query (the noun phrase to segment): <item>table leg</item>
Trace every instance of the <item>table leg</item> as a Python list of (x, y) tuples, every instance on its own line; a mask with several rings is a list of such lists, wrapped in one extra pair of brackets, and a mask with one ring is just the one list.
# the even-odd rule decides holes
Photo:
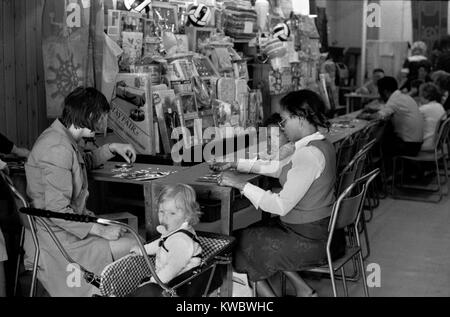
[(160, 190), (161, 186), (155, 182), (146, 182), (143, 186), (144, 193), (145, 207), (145, 220), (146, 236), (147, 242), (158, 235), (156, 228), (159, 222), (157, 212), (156, 199)]
[[(221, 232), (226, 235), (231, 235), (233, 227), (233, 215), (231, 209), (232, 193), (233, 189), (223, 187), (220, 195), (221, 203)], [(221, 293), (226, 297), (232, 297), (233, 289), (233, 272), (232, 265), (228, 263), (227, 268), (227, 272), (221, 289)]]
[(350, 113), (350, 99), (348, 96), (346, 99), (346, 114)]

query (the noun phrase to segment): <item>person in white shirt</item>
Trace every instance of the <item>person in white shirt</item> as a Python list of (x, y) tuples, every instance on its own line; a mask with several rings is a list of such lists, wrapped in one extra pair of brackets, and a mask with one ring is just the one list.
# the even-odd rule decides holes
[(446, 117), (446, 113), (443, 107), (440, 102), (441, 100), (441, 94), (439, 93), (439, 89), (435, 84), (431, 83), (424, 83), (419, 87), (420, 92), (419, 94), (421, 101), (422, 105), (419, 107), (419, 111), (423, 114), (424, 118), (424, 138), (423, 143), (421, 149), (423, 151), (430, 151), (434, 150), (436, 131), (438, 124), (442, 119)]
[[(239, 273), (247, 273), (249, 279), (257, 283), (257, 291), (260, 296), (275, 296), (266, 279), (283, 270), (296, 288), (297, 296), (318, 296), (315, 292), (302, 280), (294, 272), (308, 266), (324, 264), (326, 260), (326, 242), (328, 234), (328, 227), (332, 206), (335, 200), (334, 191), (336, 172), (336, 156), (334, 146), (319, 132), (318, 127), (330, 128), (325, 114), (326, 107), (319, 95), (309, 90), (300, 90), (289, 94), (280, 101), (282, 122), (280, 124), (288, 138), (295, 146), (295, 152), (289, 159), (280, 162), (276, 170), (267, 171), (266, 175), (278, 178), (283, 189), (278, 193), (263, 189), (249, 183), (243, 183), (231, 173), (225, 171), (219, 179), (219, 185), (237, 188), (248, 198), (255, 208), (277, 216), (262, 221), (236, 232), (237, 244), (233, 257), (235, 271)], [(333, 247), (333, 256), (344, 250), (344, 236), (337, 235), (335, 248)], [(238, 170), (242, 172), (256, 172), (252, 164), (238, 162)]]

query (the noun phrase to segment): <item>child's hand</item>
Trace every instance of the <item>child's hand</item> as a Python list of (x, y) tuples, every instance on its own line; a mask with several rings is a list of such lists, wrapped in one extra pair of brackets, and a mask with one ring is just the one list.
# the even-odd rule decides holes
[(137, 255), (142, 255), (141, 249), (137, 246), (134, 246), (130, 251), (130, 253), (139, 254)]

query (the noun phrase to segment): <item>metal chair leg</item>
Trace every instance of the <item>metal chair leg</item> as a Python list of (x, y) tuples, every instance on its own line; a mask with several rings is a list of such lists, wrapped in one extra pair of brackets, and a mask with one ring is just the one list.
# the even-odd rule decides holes
[(367, 259), (370, 255), (370, 246), (368, 234), (366, 222), (363, 214), (362, 222), (363, 230), (365, 239), (366, 249), (366, 255), (362, 258)]
[(343, 265), (341, 268), (342, 279), (344, 292), (345, 297), (348, 297), (348, 287), (346, 281), (345, 274), (345, 270)]
[(443, 192), (440, 178), (440, 174), (438, 161), (436, 160), (435, 164), (436, 168), (437, 176), (436, 174), (437, 183), (439, 191), (439, 201), (441, 200), (443, 196)]
[(360, 265), (362, 277), (363, 284), (364, 288), (364, 292), (366, 297), (369, 297), (369, 293), (367, 283), (365, 271), (364, 265), (364, 261), (362, 256), (362, 252), (360, 250), (359, 255)]
[(17, 260), (16, 267), (14, 284), (14, 288), (13, 295), (16, 296), (17, 296), (18, 281), (19, 279), (20, 265), (22, 261), (23, 257), (23, 250), (25, 234), (25, 227), (22, 226), (21, 231), (19, 246), (19, 250)]
[(393, 167), (392, 178), (392, 182), (391, 195), (394, 196), (395, 186), (396, 170), (396, 164), (397, 159), (395, 156), (393, 159)]
[(447, 186), (447, 191), (446, 195), (449, 194), (450, 190), (449, 178), (448, 174), (447, 163), (445, 158), (443, 158), (444, 163), (445, 177), (446, 182)]
[[(38, 240), (35, 234), (32, 234), (33, 241), (35, 248), (35, 252), (33, 266), (32, 280), (31, 284), (30, 293), (29, 297), (34, 297), (35, 295), (36, 289), (37, 271), (40, 254), (40, 252)], [(36, 228), (34, 222), (30, 221), (29, 220), (32, 231), (32, 232), (36, 232)]]
[(328, 263), (329, 267), (330, 275), (332, 286), (334, 297), (337, 297), (337, 293), (336, 284), (334, 273), (333, 267), (331, 262)]

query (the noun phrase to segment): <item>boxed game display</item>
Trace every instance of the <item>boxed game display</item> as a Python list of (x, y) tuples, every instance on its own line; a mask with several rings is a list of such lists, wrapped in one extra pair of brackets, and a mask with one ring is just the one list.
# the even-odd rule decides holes
[(153, 112), (151, 88), (151, 77), (147, 74), (139, 74), (119, 73), (116, 79), (115, 96), (111, 102), (111, 110), (109, 116), (109, 127), (113, 129), (115, 133), (125, 141), (131, 143), (139, 154), (155, 154), (154, 139)]

